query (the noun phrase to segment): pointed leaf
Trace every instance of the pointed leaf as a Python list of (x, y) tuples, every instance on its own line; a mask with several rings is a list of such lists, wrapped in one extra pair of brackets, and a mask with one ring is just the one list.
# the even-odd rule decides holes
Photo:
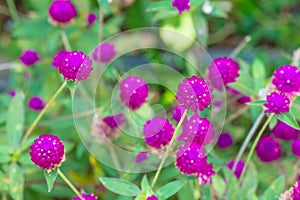
[(99, 177), (100, 182), (109, 190), (115, 193), (125, 196), (135, 196), (139, 195), (142, 191), (135, 185), (127, 181), (115, 178), (101, 177)]
[(10, 169), (9, 167), (10, 183), (10, 194), (13, 199), (18, 200), (22, 200), (23, 198), (24, 181), (23, 172), (21, 168), (16, 164), (11, 164)]
[(160, 200), (164, 200), (170, 197), (179, 191), (186, 183), (186, 181), (177, 180), (172, 182), (171, 182), (165, 185), (158, 190), (156, 194), (157, 194), (157, 195)]
[(144, 176), (141, 183), (141, 187), (143, 192), (146, 192), (150, 186), (148, 179), (146, 175), (144, 175)]
[(266, 200), (274, 200), (278, 199), (281, 193), (283, 192), (285, 183), (285, 177), (283, 176), (281, 176), (274, 180), (269, 187), (264, 193), (261, 198), (261, 199)]
[(283, 122), (296, 129), (300, 130), (299, 126), (296, 120), (294, 115), (292, 115), (294, 114), (290, 112), (288, 113), (282, 113), (278, 115), (276, 115), (277, 119)]
[(58, 168), (56, 168), (56, 169), (52, 171), (49, 174), (46, 169), (45, 171), (44, 169), (44, 176), (46, 180), (48, 188), (48, 192), (51, 192), (52, 189), (58, 174)]

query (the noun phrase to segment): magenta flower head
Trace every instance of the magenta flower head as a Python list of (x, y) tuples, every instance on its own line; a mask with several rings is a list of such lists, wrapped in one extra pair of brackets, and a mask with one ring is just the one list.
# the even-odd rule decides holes
[(73, 51), (71, 52), (66, 52), (65, 54), (60, 60), (58, 68), (59, 69), (59, 73), (62, 74), (65, 80), (76, 81), (80, 81), (89, 78), (90, 74), (93, 70), (92, 66), (92, 62), (90, 58), (85, 54), (83, 52)]
[(68, 23), (74, 18), (75, 18), (77, 14), (74, 4), (69, 0), (54, 0), (50, 5), (48, 11), (51, 21), (58, 25), (64, 25)]
[(299, 130), (295, 129), (294, 128), (279, 120), (275, 126), (274, 127), (272, 131), (276, 137), (285, 140), (293, 140), (297, 138), (300, 132)]
[(135, 162), (135, 163), (139, 163), (143, 162), (149, 158), (150, 156), (151, 155), (147, 152), (143, 151), (141, 152), (140, 152), (136, 155)]
[(214, 137), (215, 132), (214, 128), (212, 124), (208, 119), (199, 117), (198, 113), (196, 113), (191, 116), (191, 118), (183, 123), (183, 129), (181, 134), (178, 138), (179, 141), (190, 143), (195, 143), (201, 146), (202, 145), (208, 144), (212, 142)]
[[(98, 200), (98, 198), (93, 194), (88, 194), (82, 193), (81, 195), (83, 198), (83, 200)], [(79, 196), (77, 196), (72, 199), (74, 200), (81, 200)]]
[(177, 106), (173, 109), (172, 114), (172, 118), (177, 122), (179, 122), (183, 114), (186, 109), (185, 108), (180, 106)]
[(38, 54), (35, 50), (32, 50), (28, 49), (30, 50), (26, 50), (20, 55), (20, 59), (23, 64), (28, 67), (33, 65), (37, 63), (39, 60), (40, 62), (40, 58)]
[(105, 42), (106, 43), (101, 43), (101, 45), (99, 45), (94, 49), (93, 54), (93, 60), (97, 62), (108, 63), (113, 59), (116, 53), (115, 48), (115, 46), (113, 44)]
[(40, 111), (45, 107), (45, 102), (40, 97), (36, 96), (35, 96), (31, 98), (30, 98), (28, 102), (28, 106), (31, 110)]
[(212, 98), (207, 84), (204, 80), (203, 78), (199, 78), (195, 76), (193, 76), (189, 78), (185, 78), (178, 86), (178, 91), (176, 95), (176, 97), (178, 101), (179, 106), (181, 106), (187, 109), (191, 109), (194, 111), (200, 110), (201, 111), (210, 106)]
[(280, 92), (288, 93), (295, 92), (299, 92), (300, 90), (300, 72), (296, 66), (286, 65), (285, 66), (281, 66), (274, 72), (272, 82), (275, 86)]
[[(245, 165), (244, 161), (238, 161), (234, 172), (235, 176), (239, 179), (243, 171)], [(233, 170), (234, 163), (235, 161), (233, 160), (227, 163), (227, 167), (231, 170)]]
[(95, 23), (95, 22), (97, 19), (97, 15), (94, 13), (89, 13), (87, 17), (87, 25), (90, 26), (94, 23)]
[(57, 136), (45, 134), (38, 137), (30, 147), (30, 152), (31, 160), (38, 166), (43, 170), (45, 170), (49, 171), (54, 170), (61, 165), (61, 163), (65, 160), (64, 145), (61, 141)]
[(168, 144), (171, 140), (175, 130), (174, 126), (170, 123), (168, 119), (160, 117), (155, 117), (146, 122), (143, 128), (143, 133), (145, 138), (145, 142), (150, 146), (156, 148), (160, 148)]
[(14, 90), (10, 90), (9, 89), (8, 94), (10, 97), (14, 97), (16, 95), (16, 91)]
[(185, 10), (190, 10), (190, 0), (173, 0), (172, 2), (172, 6), (176, 8), (178, 10), (179, 14), (183, 14), (181, 13)]
[(291, 143), (291, 150), (293, 154), (299, 157), (300, 157), (300, 138), (296, 139)]
[(59, 52), (54, 56), (52, 63), (52, 66), (56, 68), (59, 68), (60, 64), (61, 61), (64, 56), (68, 53), (70, 52), (67, 52), (69, 51), (63, 50)]
[(257, 155), (260, 159), (261, 161), (266, 162), (271, 162), (277, 160), (281, 155), (281, 148), (279, 143), (274, 139), (270, 136), (263, 136), (259, 141), (255, 149)]
[(150, 196), (148, 196), (146, 200), (158, 200), (158, 198), (154, 195)]
[(282, 93), (273, 92), (269, 95), (267, 95), (267, 102), (263, 105), (268, 109), (264, 111), (266, 112), (264, 113), (271, 113), (278, 114), (286, 112), (289, 112), (290, 101), (289, 98)]
[(227, 133), (222, 133), (220, 134), (218, 139), (217, 142), (217, 146), (222, 149), (225, 149), (229, 147), (233, 144), (233, 140), (231, 135), (230, 134), (226, 132)]
[(102, 135), (103, 134), (110, 139), (113, 139), (118, 137), (120, 130), (120, 129), (125, 122), (125, 117), (123, 113), (119, 113), (121, 114), (112, 115), (105, 117), (99, 120), (98, 119), (97, 126), (98, 130), (97, 132)]
[(300, 200), (300, 181), (298, 180), (294, 185), (292, 188), (292, 196), (293, 200)]
[(120, 98), (122, 103), (132, 110), (135, 110), (141, 107), (144, 102), (145, 104), (146, 99), (148, 96), (148, 87), (147, 83), (143, 81), (143, 79), (137, 76), (129, 76), (123, 80), (120, 84)]

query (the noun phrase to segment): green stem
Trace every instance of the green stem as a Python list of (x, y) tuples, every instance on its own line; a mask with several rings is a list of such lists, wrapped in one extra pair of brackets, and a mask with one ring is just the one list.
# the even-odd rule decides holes
[(268, 126), (269, 123), (272, 119), (275, 114), (273, 112), (268, 118), (266, 122), (264, 124), (257, 136), (251, 148), (246, 160), (245, 165), (239, 180), (239, 183), (241, 183), (245, 174), (245, 172), (246, 170), (252, 155), (253, 155), (255, 148), (256, 147), (258, 142), (267, 126)]
[(250, 36), (246, 36), (234, 50), (230, 53), (229, 57), (234, 59), (239, 53), (243, 50), (247, 43), (251, 41), (251, 37)]
[(169, 155), (169, 153), (172, 147), (174, 142), (175, 142), (175, 138), (176, 139), (179, 132), (179, 130), (183, 122), (183, 121), (187, 114), (187, 110), (186, 109), (182, 116), (175, 130), (171, 140), (167, 147), (166, 152), (165, 152), (161, 162), (155, 175), (151, 185), (151, 188), (153, 188), (160, 174), (166, 160)]
[(14, 0), (6, 0), (7, 5), (9, 10), (9, 12), (13, 20), (16, 24), (19, 24), (20, 23), (20, 19), (18, 14)]
[(79, 198), (83, 200), (83, 198), (81, 194), (80, 193), (76, 188), (71, 182), (63, 173), (60, 169), (58, 169), (58, 173), (60, 176), (70, 188)]
[(62, 41), (66, 50), (69, 51), (71, 50), (71, 48), (67, 35), (65, 30), (62, 30), (61, 33)]

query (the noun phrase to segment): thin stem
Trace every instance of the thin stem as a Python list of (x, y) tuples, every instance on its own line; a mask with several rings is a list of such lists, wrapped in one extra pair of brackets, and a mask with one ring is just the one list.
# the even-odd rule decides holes
[(9, 10), (9, 12), (13, 20), (16, 24), (19, 24), (20, 20), (19, 16), (18, 15), (18, 14), (14, 0), (6, 0), (7, 5)]
[(251, 148), (246, 160), (245, 165), (239, 180), (239, 183), (241, 183), (245, 174), (246, 169), (249, 163), (251, 156), (252, 156), (256, 146), (264, 131), (275, 114), (273, 112), (268, 118), (266, 122), (264, 124), (262, 128), (258, 134)]
[(161, 162), (155, 175), (151, 185), (151, 188), (153, 188), (160, 174), (166, 160), (172, 147), (174, 142), (175, 142), (175, 138), (176, 139), (179, 132), (179, 130), (183, 122), (183, 121), (187, 114), (187, 110), (186, 109), (182, 116), (175, 130), (171, 140), (167, 147), (166, 152), (165, 152)]
[(76, 188), (71, 182), (63, 173), (60, 169), (58, 169), (58, 173), (60, 176), (70, 188), (79, 198), (83, 200), (83, 198), (81, 194), (80, 193)]
[(231, 53), (229, 56), (230, 58), (234, 58), (243, 50), (247, 43), (251, 41), (251, 37), (250, 36), (246, 36), (240, 43)]
[(62, 30), (61, 33), (62, 41), (66, 50), (69, 51), (71, 50), (71, 48), (67, 35), (65, 30)]
[(43, 116), (48, 110), (50, 107), (50, 106), (54, 100), (55, 100), (61, 91), (66, 87), (67, 83), (65, 81), (51, 98), (40, 113), (39, 114), (30, 127), (25, 134), (25, 135), (22, 140), (20, 144), (20, 146), (21, 148), (24, 143), (28, 138), (36, 126)]

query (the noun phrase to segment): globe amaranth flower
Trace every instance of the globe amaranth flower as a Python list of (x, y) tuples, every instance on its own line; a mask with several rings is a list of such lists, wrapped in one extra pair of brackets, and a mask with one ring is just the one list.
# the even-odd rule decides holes
[(76, 9), (73, 3), (69, 0), (54, 0), (50, 5), (48, 11), (51, 21), (59, 25), (63, 25), (69, 23), (72, 19), (76, 17), (77, 14)]
[(220, 134), (218, 139), (217, 142), (217, 146), (222, 149), (225, 149), (229, 147), (233, 144), (233, 139), (231, 135), (230, 134), (230, 133), (225, 132), (227, 133), (222, 133)]
[(94, 13), (89, 13), (87, 17), (87, 25), (90, 26), (95, 23), (95, 22), (97, 19), (97, 15)]
[(84, 80), (88, 78), (93, 69), (92, 66), (92, 62), (88, 56), (82, 52), (74, 51), (70, 52), (67, 52), (60, 60), (58, 68), (59, 69), (59, 73), (62, 74), (65, 80), (78, 81)]
[[(83, 199), (84, 200), (97, 200), (98, 198), (93, 194), (88, 194), (82, 193), (81, 195)], [(78, 196), (77, 196), (72, 199), (74, 200), (80, 200), (82, 199)]]
[(144, 102), (145, 104), (146, 99), (148, 96), (148, 91), (149, 89), (147, 83), (143, 81), (143, 79), (137, 76), (129, 76), (123, 80), (120, 84), (120, 98), (122, 103), (132, 110), (135, 110), (141, 107)]
[(175, 130), (174, 126), (170, 123), (168, 119), (161, 117), (155, 117), (146, 122), (143, 128), (143, 133), (145, 138), (145, 142), (150, 146), (156, 148), (160, 148), (168, 144), (171, 140)]
[[(234, 172), (235, 176), (239, 179), (244, 169), (245, 164), (244, 161), (240, 161), (242, 160), (238, 161)], [(227, 167), (231, 170), (233, 170), (234, 164), (235, 161), (233, 159), (231, 162), (230, 160), (227, 164)]]
[(190, 10), (190, 0), (173, 0), (172, 2), (172, 6), (176, 8), (178, 10), (179, 14), (183, 14), (181, 13), (185, 10)]
[(295, 92), (299, 92), (300, 90), (300, 72), (296, 66), (288, 65), (284, 65), (286, 66), (281, 66), (274, 72), (272, 82), (275, 86), (280, 92), (288, 93)]
[[(216, 89), (221, 89), (222, 87), (222, 85), (226, 85), (225, 86), (236, 81), (236, 78), (240, 77), (239, 76), (239, 70), (240, 68), (237, 62), (230, 58), (224, 57), (222, 58), (218, 58), (214, 59), (211, 65), (208, 70), (209, 73), (208, 74), (209, 79), (214, 87), (218, 88)], [(221, 77), (222, 81), (220, 79)], [(222, 83), (223, 80), (223, 84)]]
[(52, 66), (56, 68), (59, 68), (60, 63), (63, 57), (68, 53), (69, 53), (68, 51), (64, 50), (63, 50), (59, 52), (54, 56), (52, 63)]
[(20, 56), (20, 60), (24, 65), (28, 67), (33, 65), (37, 63), (37, 62), (41, 60), (40, 59), (39, 54), (34, 50), (29, 49), (24, 51), (23, 52)]
[(177, 106), (173, 109), (172, 114), (172, 118), (177, 122), (179, 122), (186, 109), (183, 107), (181, 106)]
[(299, 180), (293, 185), (292, 190), (292, 194), (293, 200), (300, 200), (300, 181)]
[(201, 111), (210, 106), (212, 98), (207, 84), (204, 80), (203, 78), (199, 78), (195, 76), (193, 76), (189, 78), (185, 78), (178, 86), (178, 91), (176, 95), (176, 97), (178, 101), (179, 106), (181, 106), (187, 109), (191, 109), (194, 111), (200, 110)]
[(28, 106), (31, 110), (40, 111), (45, 107), (45, 103), (43, 99), (37, 96), (33, 96), (35, 97), (30, 98), (28, 102)]
[(97, 62), (108, 63), (113, 59), (116, 53), (115, 48), (116, 47), (112, 44), (107, 42), (103, 42), (105, 43), (102, 43), (95, 48), (93, 52), (93, 60)]
[(230, 87), (226, 87), (230, 93), (231, 93), (235, 96), (233, 97), (237, 97), (237, 103), (244, 104), (245, 104), (249, 102), (251, 102), (251, 97), (249, 96), (247, 96), (243, 94), (237, 90)]
[(147, 200), (158, 200), (158, 198), (154, 195), (150, 196), (149, 197), (148, 195)]
[(34, 142), (30, 147), (30, 152), (31, 160), (38, 166), (43, 170), (45, 170), (49, 171), (54, 170), (61, 165), (65, 158), (64, 147), (64, 145), (60, 139), (56, 136), (52, 135), (44, 134), (35, 139)]
[(140, 152), (136, 155), (135, 162), (135, 163), (139, 163), (143, 162), (149, 158), (150, 156), (151, 155), (147, 152), (143, 151), (141, 152)]
[(108, 138), (111, 139), (117, 138), (119, 135), (120, 129), (125, 122), (125, 117), (123, 113), (119, 113), (121, 114), (118, 114), (107, 116), (98, 120), (97, 125), (97, 136), (103, 136), (103, 135)]
[(212, 164), (207, 163), (207, 157), (205, 154), (205, 152), (202, 147), (196, 144), (192, 144), (190, 145), (180, 146), (176, 154), (176, 159), (175, 164), (178, 169), (181, 173), (191, 175), (191, 174), (195, 175), (198, 179), (199, 186), (200, 185), (208, 183), (211, 183), (211, 177), (216, 173), (213, 171), (213, 167)]
[(293, 154), (299, 157), (300, 157), (300, 138), (296, 139), (291, 143), (291, 150)]
[(271, 162), (277, 160), (281, 155), (281, 148), (279, 143), (274, 139), (270, 136), (265, 136), (261, 137), (255, 149), (257, 155), (260, 159), (261, 161), (266, 162)]
[(10, 90), (9, 89), (8, 94), (10, 97), (14, 97), (16, 95), (16, 91), (14, 90)]
[(297, 138), (300, 132), (300, 131), (279, 120), (275, 126), (274, 127), (272, 131), (276, 137), (285, 140), (293, 140)]
[(286, 112), (289, 112), (290, 101), (289, 98), (282, 93), (273, 92), (269, 95), (267, 95), (267, 102), (263, 105), (268, 109), (264, 111), (266, 112), (264, 113), (271, 113), (278, 114)]
[(189, 120), (186, 120), (183, 124), (182, 132), (178, 138), (178, 141), (181, 141), (189, 143), (195, 143), (199, 145), (208, 144), (212, 142), (214, 137), (215, 132), (214, 128), (212, 124), (208, 119), (199, 117), (198, 113), (194, 113)]

